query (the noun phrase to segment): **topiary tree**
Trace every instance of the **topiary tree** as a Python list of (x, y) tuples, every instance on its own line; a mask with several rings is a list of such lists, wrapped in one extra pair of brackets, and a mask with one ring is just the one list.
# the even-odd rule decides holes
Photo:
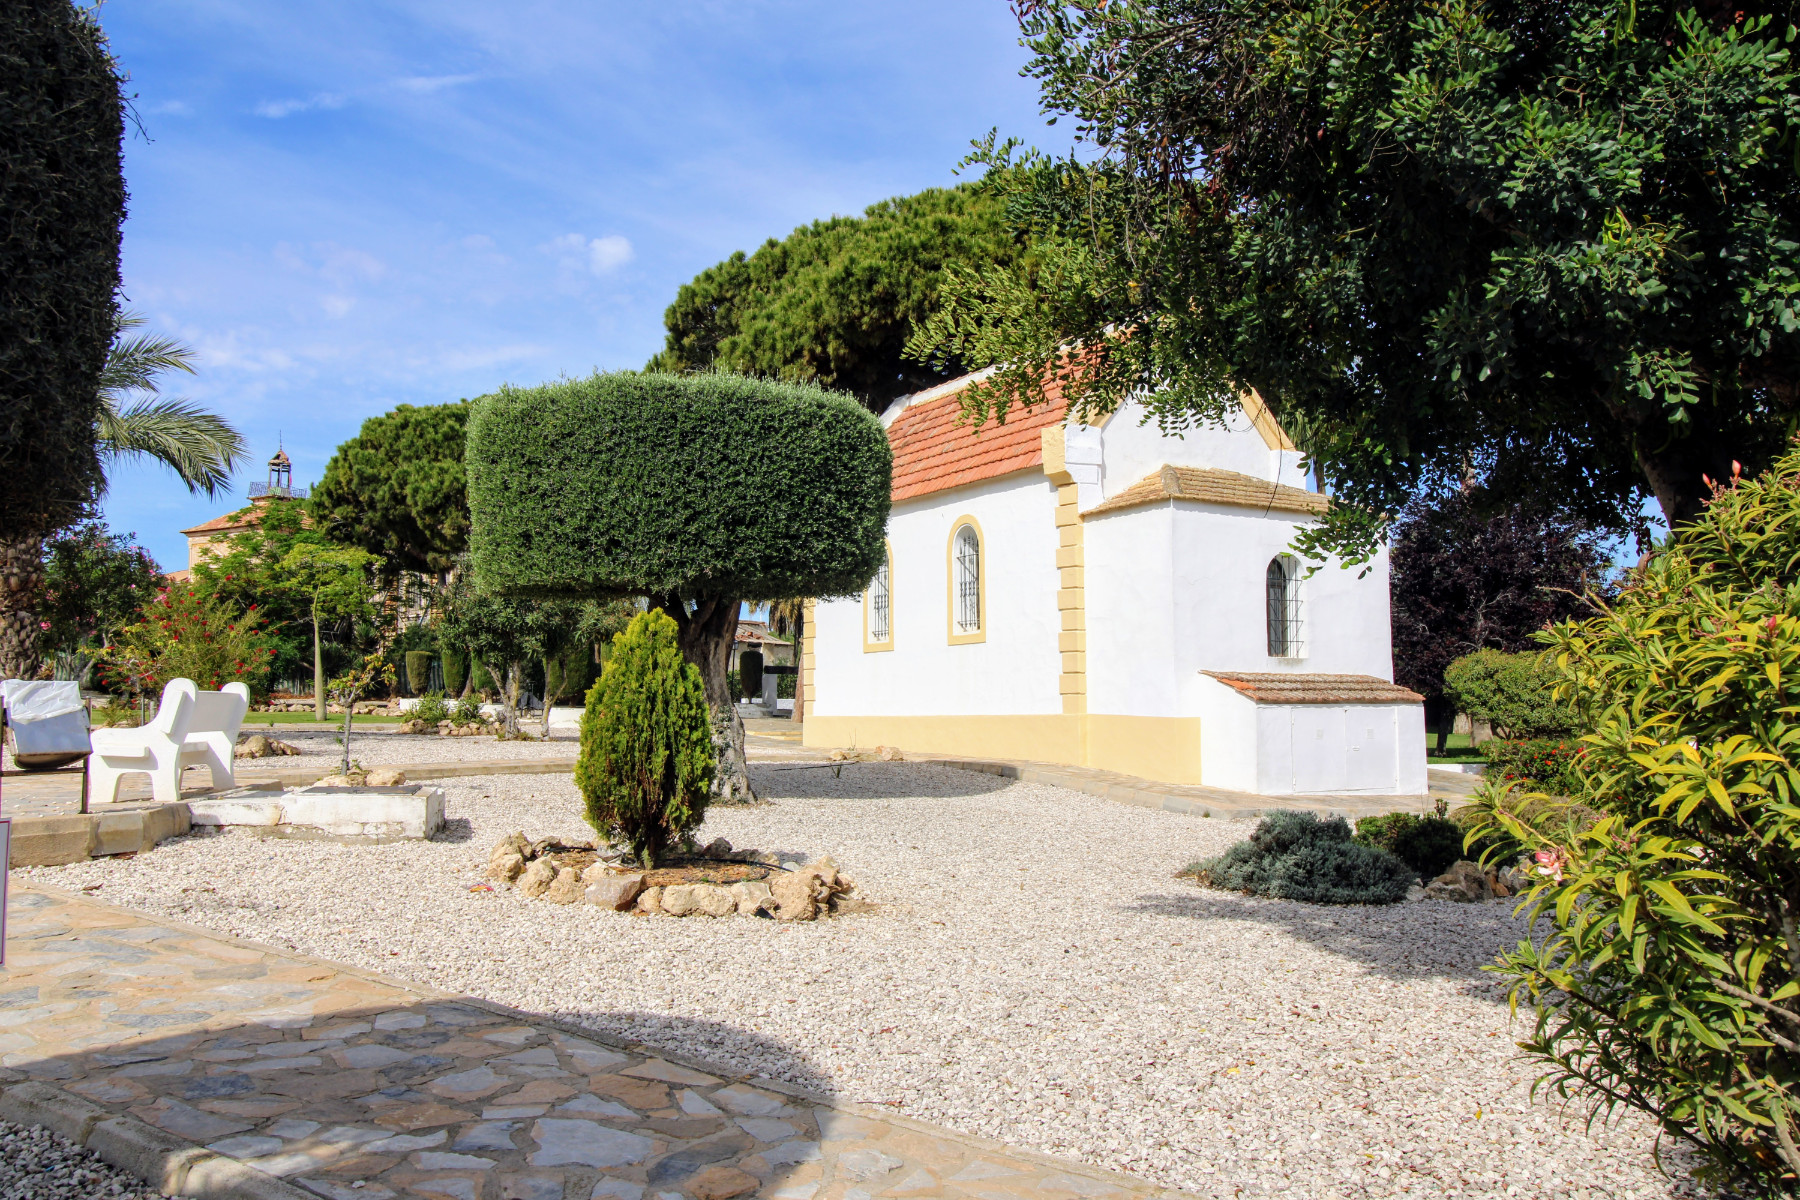
[(423, 696), (429, 689), (429, 679), (432, 656), (429, 651), (421, 650), (405, 651), (404, 657), (405, 675), (408, 689), (418, 696)]
[(393, 412), (364, 421), (358, 436), (342, 444), (327, 465), (322, 480), (309, 499), (313, 519), (336, 540), (352, 543), (380, 557), (388, 567), (438, 575), (449, 570), (466, 548), (469, 523), (464, 464), (464, 432), (471, 401), (421, 407), (400, 404)]
[(668, 849), (703, 821), (715, 767), (710, 714), (700, 672), (681, 654), (678, 626), (665, 612), (654, 610), (638, 614), (621, 634), (616, 635), (601, 678), (589, 692), (581, 725), (581, 746), (574, 779), (582, 794), (588, 821), (599, 835), (626, 844), (644, 867), (656, 867)]
[(476, 403), (468, 428), (471, 564), (480, 586), (504, 594), (544, 597), (642, 596), (676, 622), (683, 655), (700, 670), (712, 716), (716, 758), (715, 799), (753, 799), (744, 765), (742, 725), (726, 681), (728, 660), (743, 597), (851, 595), (865, 586), (881, 562), (890, 495), (891, 451), (882, 426), (850, 397), (813, 387), (719, 375), (682, 376), (618, 373), (501, 392)]
[(1519, 1044), (1545, 1066), (1548, 1089), (1588, 1106), (1594, 1116), (1622, 1105), (1648, 1113), (1670, 1135), (1694, 1146), (1735, 1195), (1791, 1195), (1800, 1176), (1800, 823), (1800, 715), (1793, 705), (1800, 660), (1800, 450), (1792, 450), (1761, 478), (1718, 492), (1697, 521), (1677, 530), (1601, 615), (1545, 635), (1565, 678), (1563, 693), (1588, 727), (1571, 803), (1495, 790), (1481, 797), (1488, 823), (1476, 834), (1535, 851), (1541, 883), (1527, 896), (1534, 935), (1502, 958), (1513, 1001), (1536, 1006), (1535, 1030)]
[(1329, 904), (1386, 904), (1401, 901), (1418, 876), (1414, 868), (1394, 853), (1352, 841), (1352, 831), (1342, 816), (1321, 821), (1314, 813), (1278, 810), (1263, 817), (1249, 839), (1231, 846), (1224, 854), (1189, 865), (1184, 873), (1194, 876), (1204, 886), (1274, 898)]
[(120, 235), (126, 199), (121, 160), (123, 118), (119, 74), (93, 13), (64, 0), (14, 0), (0, 8), (0, 478), (8, 482), (0, 488), (0, 678), (34, 676), (38, 670), (37, 622), (29, 606), (42, 578), (40, 540), (80, 516), (104, 481), (95, 443), (102, 375), (115, 327)]
[(1557, 700), (1554, 692), (1559, 676), (1553, 661), (1540, 652), (1509, 654), (1494, 650), (1481, 650), (1453, 661), (1444, 671), (1446, 693), (1459, 710), (1476, 719), (1488, 721), (1498, 736), (1507, 740), (1559, 736), (1573, 732), (1578, 727), (1575, 712)]

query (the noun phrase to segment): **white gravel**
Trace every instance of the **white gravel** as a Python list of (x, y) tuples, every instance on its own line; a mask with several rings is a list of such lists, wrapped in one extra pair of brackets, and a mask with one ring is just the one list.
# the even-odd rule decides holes
[(108, 1165), (87, 1150), (40, 1126), (21, 1126), (0, 1121), (0, 1200), (158, 1200), (162, 1193), (131, 1174)]
[(636, 917), (470, 890), (493, 842), (507, 832), (585, 834), (573, 786), (551, 775), (450, 782), (451, 840), (376, 847), (269, 841), (236, 834), (170, 843), (150, 854), (26, 873), (101, 899), (582, 1022), (599, 1029), (1011, 1143), (1122, 1170), (1209, 1196), (1508, 1196), (1644, 1198), (1685, 1193), (1653, 1164), (1654, 1128), (1636, 1116), (1585, 1131), (1582, 1112), (1530, 1099), (1534, 1067), (1514, 1050), (1505, 1005), (1479, 968), (1522, 933), (1508, 906), (1425, 902), (1387, 908), (1326, 908), (1205, 892), (1173, 876), (1182, 865), (1246, 835), (1250, 825), (1130, 808), (1065, 790), (928, 766), (859, 763), (843, 770), (752, 768), (771, 804), (712, 812), (702, 833), (761, 849), (831, 853), (882, 911), (811, 924)]

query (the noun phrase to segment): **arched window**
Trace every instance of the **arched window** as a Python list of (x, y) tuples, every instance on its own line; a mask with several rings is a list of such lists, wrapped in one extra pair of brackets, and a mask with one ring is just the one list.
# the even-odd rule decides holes
[(1296, 562), (1286, 556), (1277, 556), (1268, 563), (1265, 576), (1268, 654), (1272, 657), (1299, 657), (1301, 649), (1300, 601)]
[(891, 546), (865, 593), (865, 651), (888, 650), (893, 648), (891, 569)]
[(952, 644), (985, 640), (985, 586), (982, 538), (979, 528), (972, 518), (961, 518), (953, 527), (949, 552), (949, 601), (950, 609), (949, 636)]

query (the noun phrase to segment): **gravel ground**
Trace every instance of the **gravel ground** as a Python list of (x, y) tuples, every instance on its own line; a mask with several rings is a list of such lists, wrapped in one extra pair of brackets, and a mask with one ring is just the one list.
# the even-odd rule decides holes
[[(390, 763), (430, 763), (460, 761), (488, 761), (574, 757), (579, 741), (572, 736), (544, 741), (500, 741), (490, 736), (453, 738), (434, 736), (352, 730), (351, 757), (367, 767)], [(272, 736), (301, 750), (301, 755), (237, 761), (239, 768), (249, 774), (260, 768), (288, 771), (317, 764), (323, 774), (335, 771), (343, 756), (339, 733), (320, 731), (285, 731), (277, 727)], [(272, 733), (266, 728), (244, 727), (244, 735)], [(536, 728), (528, 724), (523, 728), (535, 738)]]
[(881, 910), (812, 924), (636, 917), (470, 890), (493, 842), (508, 832), (585, 834), (573, 786), (555, 776), (497, 777), (448, 783), (452, 828), (443, 840), (372, 848), (259, 840), (239, 834), (174, 841), (150, 854), (25, 873), (104, 900), (585, 1023), (598, 1029), (979, 1134), (1215, 1196), (1509, 1196), (1643, 1198), (1685, 1194), (1653, 1164), (1653, 1128), (1635, 1117), (1586, 1131), (1581, 1112), (1530, 1099), (1534, 1068), (1513, 1049), (1505, 1005), (1479, 968), (1523, 932), (1507, 906), (1428, 902), (1384, 908), (1326, 908), (1206, 892), (1173, 877), (1182, 865), (1247, 835), (1249, 825), (1125, 807), (1068, 791), (922, 765), (857, 764), (842, 771), (752, 767), (768, 805), (713, 811), (702, 833), (760, 849), (831, 853)]
[(0, 1121), (0, 1200), (157, 1200), (162, 1194), (136, 1177), (104, 1163), (87, 1150), (40, 1126), (26, 1127)]

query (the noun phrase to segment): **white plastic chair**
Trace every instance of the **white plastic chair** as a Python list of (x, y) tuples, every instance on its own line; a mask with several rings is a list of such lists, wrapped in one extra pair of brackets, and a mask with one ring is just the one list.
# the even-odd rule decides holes
[(235, 788), (234, 755), (237, 738), (249, 704), (249, 692), (246, 684), (234, 681), (217, 692), (197, 691), (193, 714), (183, 744), (182, 765), (206, 765), (210, 770), (213, 788)]
[(90, 782), (91, 795), (106, 802), (116, 801), (119, 780), (128, 773), (149, 773), (153, 795), (158, 804), (179, 802), (181, 773), (187, 735), (196, 708), (197, 688), (192, 680), (177, 678), (166, 684), (153, 721), (136, 729), (101, 729), (93, 731)]

